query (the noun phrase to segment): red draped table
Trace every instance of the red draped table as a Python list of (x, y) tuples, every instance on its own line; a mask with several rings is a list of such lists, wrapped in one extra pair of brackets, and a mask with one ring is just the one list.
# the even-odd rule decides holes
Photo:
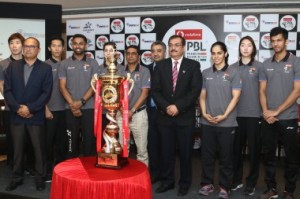
[(80, 158), (76, 158), (65, 161), (57, 165), (54, 169), (51, 188), (50, 198), (53, 199), (123, 199), (152, 199), (152, 194), (150, 178), (146, 165), (136, 160), (129, 159), (129, 164), (120, 170), (116, 170), (100, 168), (95, 167), (96, 157), (84, 157)]

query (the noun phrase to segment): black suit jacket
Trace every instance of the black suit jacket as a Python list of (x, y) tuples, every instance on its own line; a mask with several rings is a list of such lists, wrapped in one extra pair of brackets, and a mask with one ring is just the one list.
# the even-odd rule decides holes
[[(144, 66), (148, 68), (150, 72), (151, 78), (152, 80), (153, 72), (154, 72), (153, 68), (154, 62), (150, 64), (151, 65)], [(147, 99), (147, 107), (151, 107), (151, 97), (152, 99), (151, 92), (151, 88), (148, 96)]]
[[(172, 61), (170, 57), (157, 63), (154, 71), (152, 77), (151, 89), (151, 93), (157, 106), (159, 113), (157, 123), (163, 125), (170, 125), (173, 121), (178, 125), (190, 125), (195, 124), (195, 105), (196, 101), (199, 96), (202, 86), (202, 76), (199, 62), (189, 59), (183, 58), (178, 75), (178, 77), (175, 91), (173, 94), (172, 69)], [(179, 110), (179, 114), (174, 117), (169, 116), (166, 112), (167, 107), (172, 104), (176, 105), (177, 109)]]

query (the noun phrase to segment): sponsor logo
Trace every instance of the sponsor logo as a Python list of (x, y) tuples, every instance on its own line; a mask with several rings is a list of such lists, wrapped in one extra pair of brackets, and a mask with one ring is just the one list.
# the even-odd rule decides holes
[(202, 29), (176, 29), (175, 32), (176, 35), (179, 35), (183, 37), (187, 40), (202, 40)]
[(270, 49), (272, 47), (271, 44), (270, 37), (269, 33), (264, 34), (261, 38), (261, 45), (265, 48)]
[(155, 23), (153, 19), (151, 18), (146, 18), (142, 21), (141, 26), (143, 30), (143, 31), (148, 32), (149, 32), (153, 31), (155, 27)]
[(226, 23), (229, 25), (240, 25), (241, 23), (240, 22), (230, 21), (226, 20)]
[(131, 27), (138, 27), (140, 25), (138, 24), (132, 24), (128, 22), (127, 21), (126, 26)]
[(114, 19), (111, 23), (111, 30), (116, 33), (120, 33), (124, 28), (124, 24), (122, 20), (118, 19)]
[(290, 15), (285, 15), (287, 16), (282, 17), (280, 21), (280, 25), (283, 29), (284, 28), (289, 31), (293, 29), (294, 29), (294, 28), (296, 25), (296, 21), (294, 17)]
[(225, 44), (230, 48), (235, 48), (237, 45), (238, 47), (238, 45), (240, 38), (237, 34), (232, 33), (228, 34), (225, 38)]
[(292, 70), (292, 65), (291, 64), (287, 64), (286, 66), (285, 64), (284, 71), (286, 73), (290, 73)]
[(103, 36), (99, 36), (96, 40), (96, 44), (99, 49), (103, 49), (104, 44), (109, 41), (107, 37), (102, 35)]
[(139, 38), (135, 35), (129, 35), (126, 39), (126, 45), (128, 46), (133, 45), (138, 46), (139, 44)]
[(87, 38), (87, 47), (89, 47), (93, 46), (93, 41), (92, 43), (91, 39)]
[(144, 51), (146, 52), (142, 53), (141, 60), (144, 65), (148, 65), (152, 63), (153, 61), (151, 56), (151, 52), (149, 51)]
[(80, 29), (80, 26), (75, 26), (69, 25), (68, 28), (71, 29)]
[(94, 59), (94, 57), (93, 53), (89, 52), (85, 52), (85, 54), (87, 58), (91, 58)]
[(228, 81), (230, 77), (231, 76), (227, 73), (223, 73), (225, 74), (222, 76), (223, 81)]
[(101, 28), (108, 28), (110, 26), (108, 25), (104, 25), (96, 24), (96, 27)]
[(122, 53), (118, 51), (116, 52), (117, 62), (118, 64), (122, 64), (124, 60), (124, 57)]
[(142, 39), (142, 42), (147, 43), (151, 43), (151, 45), (154, 41), (155, 40), (150, 40)]
[(271, 21), (262, 20), (262, 23), (266, 25), (277, 25), (278, 23), (279, 22)]
[(248, 16), (244, 19), (243, 24), (244, 28), (249, 31), (255, 30), (258, 27), (259, 23), (257, 17), (256, 17), (252, 15)]
[(92, 27), (92, 23), (88, 22), (84, 25), (83, 30), (83, 32), (89, 33), (94, 31), (94, 29)]

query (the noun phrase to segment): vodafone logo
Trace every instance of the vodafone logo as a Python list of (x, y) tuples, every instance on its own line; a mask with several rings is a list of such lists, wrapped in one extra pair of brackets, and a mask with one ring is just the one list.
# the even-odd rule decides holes
[(152, 63), (153, 61), (152, 62), (151, 52), (149, 51), (144, 51), (146, 52), (142, 53), (141, 58), (141, 60), (144, 65), (148, 65)]
[(146, 18), (142, 21), (141, 25), (142, 29), (146, 32), (150, 32), (154, 30), (155, 26), (155, 23), (153, 19), (151, 18)]
[(118, 19), (114, 19), (111, 23), (111, 30), (115, 33), (120, 33), (124, 28), (124, 24), (122, 20)]
[(129, 35), (126, 39), (126, 45), (128, 46), (133, 45), (138, 46), (139, 44), (139, 38), (135, 35)]
[(296, 25), (296, 21), (294, 17), (290, 15), (285, 15), (287, 16), (282, 17), (280, 21), (280, 25), (283, 29), (284, 28), (289, 31), (293, 29), (294, 29), (294, 28)]
[(259, 25), (259, 21), (258, 21), (257, 17), (253, 16), (254, 15), (250, 15), (246, 17), (245, 18), (243, 22), (243, 25), (246, 30), (251, 31), (255, 30), (258, 26)]
[(99, 36), (96, 40), (96, 44), (99, 49), (103, 49), (104, 44), (107, 42), (108, 42), (108, 38), (107, 37), (102, 35), (103, 36)]
[(270, 34), (268, 33), (264, 34), (261, 38), (261, 44), (264, 48), (269, 49), (273, 46), (271, 46), (270, 38)]
[(183, 37), (187, 40), (202, 40), (202, 29), (176, 29), (175, 32), (175, 34)]

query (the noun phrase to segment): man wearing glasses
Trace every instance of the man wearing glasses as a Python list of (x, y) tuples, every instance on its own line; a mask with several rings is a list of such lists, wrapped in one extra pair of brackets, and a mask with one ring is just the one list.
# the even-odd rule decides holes
[[(135, 141), (137, 149), (137, 159), (144, 163), (148, 166), (147, 138), (148, 134), (148, 118), (146, 108), (146, 102), (148, 95), (150, 87), (150, 74), (149, 69), (139, 64), (140, 56), (138, 47), (133, 45), (126, 48), (126, 57), (127, 65), (125, 69), (124, 73), (130, 73), (130, 77), (134, 80), (134, 85), (133, 89), (128, 98), (129, 102), (129, 127)], [(122, 125), (122, 119), (120, 111), (117, 116), (117, 121), (120, 128), (119, 135), (119, 140), (123, 140)]]
[(174, 188), (175, 180), (174, 172), (176, 155), (175, 151), (176, 145), (178, 146), (180, 163), (180, 174), (178, 196), (182, 196), (186, 195), (191, 184), (192, 180), (192, 170), (191, 157), (195, 124), (195, 106), (196, 100), (200, 93), (202, 85), (202, 76), (200, 70), (200, 64), (195, 61), (184, 57), (185, 45), (185, 40), (182, 36), (174, 35), (169, 38), (168, 45), (170, 58), (158, 62), (152, 76), (151, 93), (157, 107), (157, 125), (160, 136), (160, 143), (162, 159), (161, 181), (161, 185), (156, 189), (156, 193), (162, 193)]
[(37, 58), (38, 54), (40, 51), (40, 43), (36, 38), (30, 37), (23, 42), (23, 53), (24, 59), (12, 62), (7, 68), (4, 83), (4, 95), (7, 103), (10, 109), (11, 123), (11, 131), (14, 151), (13, 172), (12, 180), (6, 188), (7, 191), (11, 191), (15, 189), (23, 183), (23, 172), (24, 165), (23, 161), (27, 132), (32, 143), (35, 157), (36, 183), (36, 188), (39, 192), (45, 189), (45, 183), (43, 179), (45, 172), (45, 143), (44, 145), (45, 106), (50, 97), (53, 83), (51, 66), (43, 62)]

